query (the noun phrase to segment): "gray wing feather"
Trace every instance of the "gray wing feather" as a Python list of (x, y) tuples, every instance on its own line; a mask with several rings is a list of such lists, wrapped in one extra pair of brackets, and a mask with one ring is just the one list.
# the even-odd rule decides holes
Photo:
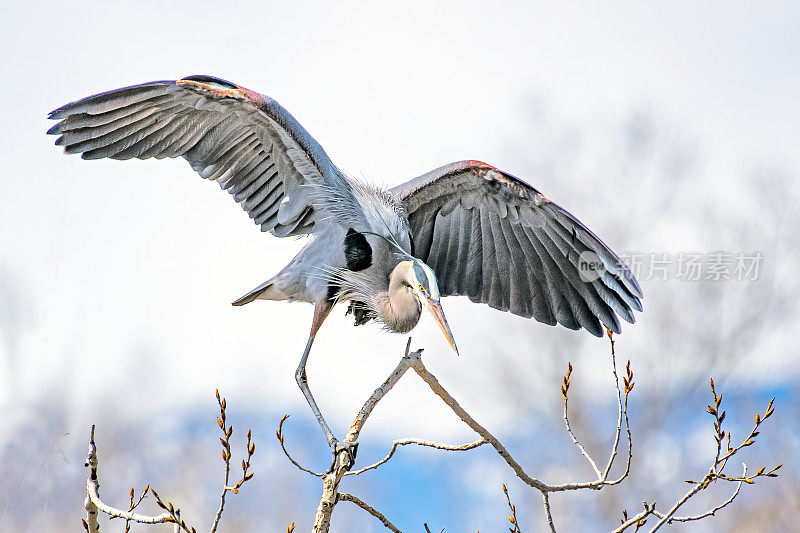
[[(621, 328), (619, 317), (631, 323), (635, 320), (633, 310), (642, 311), (642, 292), (634, 276), (617, 255), (577, 219), (526, 183), (489, 165), (476, 161), (463, 161), (442, 167), (392, 189), (392, 193), (403, 202), (414, 243), (414, 254), (435, 269), (442, 295), (466, 295), (473, 301), (552, 325), (559, 323), (571, 329), (584, 328), (598, 337), (603, 334), (603, 326), (617, 333)], [(606, 268), (598, 278), (588, 282), (581, 278), (578, 266), (579, 256), (585, 252), (594, 252)]]
[(47, 133), (59, 136), (55, 143), (64, 147), (66, 153), (80, 153), (84, 159), (111, 158), (115, 159), (183, 157), (202, 178), (215, 181), (234, 198), (262, 230), (281, 236), (310, 233), (324, 208), (312, 192), (314, 186), (327, 190), (336, 189), (339, 195), (352, 199), (349, 181), (331, 162), (321, 147), (284, 108), (272, 99), (226, 81), (206, 76), (191, 76), (177, 81), (158, 81), (98, 94), (66, 105), (50, 113), (49, 118), (59, 121)]

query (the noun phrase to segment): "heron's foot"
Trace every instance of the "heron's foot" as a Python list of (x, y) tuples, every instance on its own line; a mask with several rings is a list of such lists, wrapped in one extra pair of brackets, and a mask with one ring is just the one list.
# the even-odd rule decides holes
[(345, 453), (346, 455), (344, 461), (346, 461), (346, 471), (349, 471), (355, 464), (358, 446), (358, 442), (344, 442), (334, 439), (331, 448), (333, 457), (331, 466), (327, 472), (331, 474), (336, 466), (337, 459), (341, 453)]

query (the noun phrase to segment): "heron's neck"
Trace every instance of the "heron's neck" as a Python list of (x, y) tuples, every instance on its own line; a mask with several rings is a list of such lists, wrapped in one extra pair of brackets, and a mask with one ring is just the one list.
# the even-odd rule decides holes
[(390, 330), (401, 333), (406, 333), (415, 327), (419, 321), (422, 309), (418, 300), (407, 286), (396, 276), (391, 276), (389, 290), (379, 299), (378, 312), (380, 319)]

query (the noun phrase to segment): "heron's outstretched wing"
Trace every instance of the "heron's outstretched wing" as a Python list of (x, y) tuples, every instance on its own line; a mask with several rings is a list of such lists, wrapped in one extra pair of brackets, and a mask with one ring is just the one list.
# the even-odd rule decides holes
[(55, 144), (65, 146), (65, 153), (81, 153), (84, 159), (110, 158), (114, 159), (184, 157), (201, 177), (215, 181), (230, 193), (261, 229), (279, 236), (297, 235), (311, 232), (319, 214), (312, 196), (313, 184), (349, 197), (349, 183), (332, 163), (322, 148), (283, 106), (270, 98), (229, 82), (209, 76), (197, 75), (174, 81), (158, 81), (124, 88), (92, 96), (66, 105), (50, 113), (49, 118), (60, 121), (47, 132), (59, 136)]
[(597, 336), (603, 335), (602, 323), (615, 333), (621, 330), (616, 314), (629, 322), (634, 322), (633, 309), (641, 311), (641, 289), (627, 266), (600, 239), (573, 216), (526, 183), (487, 164), (476, 161), (463, 161), (439, 168), (391, 190), (402, 201), (407, 214), (414, 244), (414, 255), (435, 269), (442, 295), (465, 295), (475, 302), (488, 303), (491, 307), (554, 325), (558, 323), (572, 329), (583, 327)]

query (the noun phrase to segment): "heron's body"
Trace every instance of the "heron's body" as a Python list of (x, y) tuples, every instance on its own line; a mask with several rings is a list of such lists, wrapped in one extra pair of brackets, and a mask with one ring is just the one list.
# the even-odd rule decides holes
[(256, 299), (271, 300), (287, 300), (314, 303), (334, 297), (338, 292), (336, 285), (326, 276), (327, 272), (335, 270), (350, 270), (372, 278), (378, 283), (377, 287), (384, 291), (388, 290), (390, 270), (385, 265), (372, 261), (372, 255), (388, 253), (388, 246), (378, 237), (353, 231), (341, 224), (333, 224), (318, 234), (311, 236), (303, 248), (280, 272), (260, 286), (236, 301), (234, 305), (243, 305)]
[(476, 302), (553, 325), (558, 323), (572, 329), (584, 328), (599, 337), (605, 329), (620, 332), (619, 317), (633, 323), (633, 310), (641, 311), (641, 289), (625, 263), (580, 221), (525, 182), (480, 161), (463, 161), (446, 165), (387, 191), (350, 179), (333, 164), (318, 142), (281, 106), (272, 99), (232, 83), (208, 76), (192, 76), (179, 80), (146, 83), (92, 96), (63, 106), (49, 115), (59, 121), (48, 133), (55, 134), (67, 153), (81, 153), (84, 159), (111, 158), (117, 159), (183, 157), (201, 177), (218, 182), (263, 230), (280, 237), (311, 234), (311, 239), (283, 270), (233, 304), (242, 305), (257, 299), (310, 302), (315, 308), (311, 331), (296, 377), (335, 452), (338, 445), (314, 401), (305, 379), (305, 365), (316, 332), (335, 303), (347, 301), (358, 325), (372, 319), (397, 332), (406, 332), (415, 327), (424, 309), (430, 310), (455, 350), (455, 344), (440, 304), (441, 296), (464, 295)]
[[(340, 223), (335, 219), (315, 233), (297, 255), (276, 275), (234, 302), (234, 305), (243, 305), (256, 299), (300, 301), (318, 304), (325, 301), (349, 302), (354, 309), (361, 310), (359, 324), (371, 319), (377, 319), (391, 331), (406, 332), (415, 326), (420, 317), (395, 316), (390, 311), (402, 305), (396, 291), (390, 294), (390, 274), (404, 258), (399, 253), (411, 254), (408, 226), (400, 203), (386, 191), (357, 183), (362, 200), (383, 204), (383, 208), (376, 212), (373, 217), (359, 225), (361, 231), (356, 231), (352, 226), (357, 224)], [(370, 293), (358, 289), (369, 286)], [(392, 300), (397, 300), (396, 305), (391, 305)]]

